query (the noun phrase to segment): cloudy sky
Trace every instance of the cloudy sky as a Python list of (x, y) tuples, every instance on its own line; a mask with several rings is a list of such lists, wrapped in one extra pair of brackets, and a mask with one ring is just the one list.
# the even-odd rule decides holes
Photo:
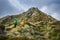
[(50, 15), (58, 20), (60, 20), (60, 0), (0, 0), (0, 18), (5, 16), (8, 15), (13, 15), (21, 13), (28, 10), (29, 8), (33, 7), (37, 7), (42, 11)]

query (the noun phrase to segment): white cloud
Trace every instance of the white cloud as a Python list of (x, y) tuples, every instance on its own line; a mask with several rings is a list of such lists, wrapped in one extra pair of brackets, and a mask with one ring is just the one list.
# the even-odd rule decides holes
[(52, 17), (56, 18), (57, 17), (57, 13), (55, 13), (51, 14)]
[(48, 15), (47, 10), (47, 6), (43, 6), (40, 10), (43, 12), (47, 13)]
[(27, 7), (27, 6), (22, 4), (17, 0), (8, 0), (10, 4), (14, 7), (19, 10), (23, 10), (26, 11)]
[(59, 13), (54, 13), (52, 14), (51, 15), (51, 16), (58, 20), (60, 20), (58, 14)]

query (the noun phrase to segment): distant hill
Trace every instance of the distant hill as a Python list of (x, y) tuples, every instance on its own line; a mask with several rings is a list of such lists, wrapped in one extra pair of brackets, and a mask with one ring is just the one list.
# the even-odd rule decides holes
[[(23, 38), (20, 40), (26, 39), (22, 37), (27, 37), (26, 38), (27, 40), (31, 39), (30, 40), (34, 39), (35, 40), (55, 40), (53, 39), (59, 40), (60, 38), (60, 21), (57, 20), (49, 15), (48, 15), (45, 13), (39, 10), (38, 8), (33, 7), (27, 10), (28, 11), (21, 13), (23, 14), (9, 16), (4, 17), (0, 19), (0, 28), (3, 26), (1, 26), (2, 24), (5, 28), (5, 35), (12, 38), (14, 37), (21, 37)], [(17, 25), (15, 29), (14, 27), (14, 22), (13, 24), (14, 18), (17, 18), (18, 20), (18, 25)], [(19, 40), (21, 39), (16, 38)], [(28, 38), (29, 38), (30, 39), (28, 39)], [(13, 40), (14, 39), (12, 39), (12, 40)]]

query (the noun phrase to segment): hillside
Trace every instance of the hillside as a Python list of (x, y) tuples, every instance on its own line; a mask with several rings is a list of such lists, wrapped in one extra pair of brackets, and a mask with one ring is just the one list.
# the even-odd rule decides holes
[[(37, 8), (32, 7), (32, 8), (28, 9), (28, 11), (24, 12), (22, 14), (19, 14), (19, 15), (12, 15), (12, 16), (7, 16), (0, 19), (0, 29), (1, 27), (5, 27), (5, 34), (3, 32), (2, 35), (8, 36), (7, 37), (10, 37), (8, 38), (9, 40), (13, 39), (12, 40), (15, 40), (18, 39), (18, 40), (59, 40), (60, 39), (60, 21), (57, 20), (49, 15), (47, 15), (47, 14), (41, 11)], [(18, 25), (16, 26), (16, 28), (14, 28), (14, 23), (13, 22), (14, 21), (14, 18), (17, 18), (18, 19)], [(4, 38), (6, 38), (5, 36)], [(9, 39), (9, 38), (11, 38), (11, 39)], [(13, 38), (16, 38), (16, 39)], [(20, 38), (19, 37), (20, 37)], [(21, 38), (21, 39), (20, 39)]]

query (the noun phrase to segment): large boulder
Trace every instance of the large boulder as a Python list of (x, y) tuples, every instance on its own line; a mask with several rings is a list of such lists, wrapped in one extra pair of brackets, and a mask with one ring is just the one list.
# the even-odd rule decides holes
[(3, 33), (5, 30), (5, 26), (1, 24), (0, 27), (0, 33)]

